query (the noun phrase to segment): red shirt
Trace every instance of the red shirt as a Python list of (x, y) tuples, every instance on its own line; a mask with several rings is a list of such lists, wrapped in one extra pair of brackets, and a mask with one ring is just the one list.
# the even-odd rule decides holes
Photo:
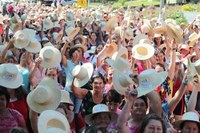
[[(78, 123), (76, 125), (75, 120), (77, 118), (74, 118), (74, 119), (70, 125), (72, 133), (73, 132), (74, 133), (79, 132), (79, 130), (83, 129), (86, 125), (86, 124), (81, 114), (79, 112), (77, 120)], [(78, 131), (76, 131), (77, 128)]]

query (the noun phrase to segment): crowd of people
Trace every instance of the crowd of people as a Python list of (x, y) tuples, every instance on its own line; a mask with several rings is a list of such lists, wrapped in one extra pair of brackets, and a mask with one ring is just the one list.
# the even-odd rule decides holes
[(46, 6), (40, 3), (22, 3), (7, 3), (2, 12), (0, 20), (0, 133), (117, 133), (200, 133), (200, 127), (199, 115), (200, 109), (200, 40), (200, 16), (196, 16), (193, 22), (177, 24), (175, 20), (171, 19), (167, 19), (163, 16), (159, 18), (151, 18), (145, 17), (155, 11), (155, 7), (146, 7), (141, 10), (126, 8), (113, 9), (112, 6), (100, 6), (96, 8), (86, 9), (80, 7), (68, 6)]

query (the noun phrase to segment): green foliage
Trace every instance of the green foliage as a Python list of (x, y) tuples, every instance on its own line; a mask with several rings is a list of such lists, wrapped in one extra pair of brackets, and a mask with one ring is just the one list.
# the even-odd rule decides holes
[(179, 9), (173, 9), (175, 10), (170, 10), (172, 11), (168, 12), (168, 14), (166, 14), (166, 18), (170, 18), (175, 20), (177, 24), (186, 23), (187, 23), (187, 21), (184, 16), (181, 10)]
[(194, 6), (196, 5), (190, 4), (186, 5), (183, 5), (182, 8), (184, 11), (196, 11), (197, 8)]
[(120, 6), (124, 6), (126, 1), (128, 0), (118, 0), (118, 4), (119, 3), (122, 5)]

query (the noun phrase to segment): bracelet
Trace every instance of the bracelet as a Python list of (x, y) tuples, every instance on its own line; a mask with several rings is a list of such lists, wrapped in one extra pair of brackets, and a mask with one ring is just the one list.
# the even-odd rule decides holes
[(183, 80), (182, 84), (183, 86), (187, 86), (188, 85), (186, 81), (185, 83)]

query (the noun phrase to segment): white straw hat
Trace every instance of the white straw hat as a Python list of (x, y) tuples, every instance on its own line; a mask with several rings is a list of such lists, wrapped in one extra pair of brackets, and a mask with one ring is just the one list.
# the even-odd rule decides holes
[(17, 31), (14, 35), (14, 46), (17, 48), (21, 48), (19, 49), (27, 47), (29, 45), (30, 41), (35, 35), (35, 31), (31, 29), (25, 29)]
[(60, 51), (56, 48), (51, 46), (44, 46), (46, 47), (42, 48), (39, 54), (39, 55), (42, 59), (41, 65), (46, 68), (53, 68), (58, 66), (61, 61), (61, 55)]
[(50, 19), (46, 18), (43, 20), (43, 27), (44, 31), (48, 30), (52, 28), (53, 28), (53, 23)]
[(64, 90), (61, 90), (61, 101), (59, 102), (63, 103), (67, 103), (73, 105), (73, 103), (70, 98), (69, 92)]
[(188, 73), (187, 77), (189, 82), (190, 82), (191, 85), (194, 85), (194, 83), (196, 80), (200, 80), (200, 73), (199, 75), (200, 69), (200, 60), (198, 60), (194, 63), (191, 63), (190, 59), (188, 57), (187, 67)]
[(183, 114), (182, 119), (174, 122), (173, 125), (174, 127), (179, 128), (180, 128), (180, 126), (183, 122), (187, 121), (194, 122), (198, 124), (199, 127), (200, 125), (199, 118), (199, 114), (198, 114), (194, 112), (187, 112)]
[(188, 45), (192, 47), (193, 47), (196, 42), (197, 42), (200, 37), (200, 33), (198, 34), (195, 32), (193, 32), (189, 37), (190, 44)]
[(129, 76), (131, 73), (131, 71), (129, 71), (123, 72), (116, 69), (114, 71), (112, 80), (114, 89), (120, 94), (123, 95), (125, 95), (125, 93), (129, 86), (134, 84), (134, 82), (130, 76)]
[(38, 129), (39, 133), (70, 133), (71, 131), (70, 132), (70, 127), (69, 123), (67, 119), (64, 115), (57, 111), (51, 110), (45, 110), (47, 111), (43, 111), (40, 115), (38, 119)]
[(160, 85), (164, 82), (167, 77), (168, 73), (166, 71), (162, 72), (156, 72), (156, 70), (154, 69), (148, 69), (142, 72), (138, 75), (139, 82), (139, 86), (136, 88), (138, 92), (138, 97), (141, 97), (139, 96), (145, 95), (154, 90)]
[(90, 79), (93, 73), (93, 71), (94, 69), (92, 64), (90, 63), (85, 63), (81, 66), (82, 65), (76, 65), (74, 69), (72, 71), (72, 75), (75, 77), (74, 82), (74, 86), (79, 87), (81, 87), (85, 85)]
[(58, 82), (48, 77), (45, 77), (38, 85), (35, 89), (28, 94), (27, 99), (28, 106), (34, 111), (38, 113), (40, 113), (46, 110), (51, 110), (49, 109), (55, 110), (58, 106), (61, 100), (61, 92)]
[(80, 27), (75, 28), (71, 27), (69, 27), (65, 29), (65, 33), (67, 34), (69, 40), (67, 41), (73, 40), (73, 38), (77, 35), (80, 30)]
[(94, 119), (93, 115), (94, 116), (101, 113), (107, 113), (110, 117), (111, 120), (110, 123), (116, 120), (117, 120), (117, 114), (114, 112), (110, 112), (107, 105), (103, 104), (98, 104), (94, 106), (92, 112), (93, 113), (85, 116), (85, 121), (88, 125), (92, 125), (93, 123), (93, 117)]
[(116, 52), (113, 54), (112, 59), (114, 60), (120, 57), (124, 58), (124, 59), (128, 60), (128, 52), (127, 48), (123, 47), (121, 48)]
[(16, 65), (8, 63), (9, 64), (1, 64), (0, 67), (0, 85), (10, 89), (15, 89), (22, 85), (23, 81), (22, 75), (19, 72), (16, 66)]
[(41, 49), (41, 45), (39, 41), (37, 39), (33, 38), (30, 42), (28, 46), (24, 48), (26, 49), (26, 50), (32, 53), (39, 53)]
[(135, 45), (132, 49), (132, 54), (133, 58), (140, 60), (145, 60), (151, 58), (154, 54), (155, 50), (153, 46), (149, 44), (145, 43), (142, 43), (140, 42), (144, 40), (142, 40), (138, 43), (140, 44)]
[(134, 37), (133, 44), (134, 45), (138, 44), (140, 41), (140, 40), (144, 39), (148, 39), (148, 36), (144, 34), (138, 34), (138, 35)]
[(105, 27), (107, 32), (109, 32), (115, 30), (115, 27), (119, 26), (118, 25), (118, 18), (116, 17), (112, 17), (114, 18), (109, 19), (106, 24)]

